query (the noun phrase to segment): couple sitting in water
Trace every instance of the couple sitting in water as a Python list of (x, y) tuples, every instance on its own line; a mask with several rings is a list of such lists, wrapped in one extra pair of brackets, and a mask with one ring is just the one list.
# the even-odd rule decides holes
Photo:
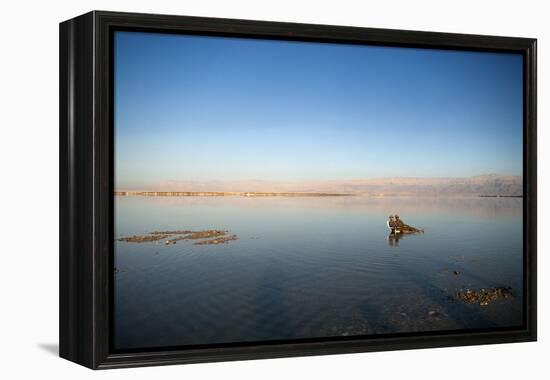
[(415, 233), (424, 232), (424, 230), (423, 229), (419, 229), (408, 225), (403, 222), (398, 215), (393, 215), (395, 216), (390, 215), (388, 221), (387, 220), (387, 225), (390, 230), (390, 234), (407, 233)]

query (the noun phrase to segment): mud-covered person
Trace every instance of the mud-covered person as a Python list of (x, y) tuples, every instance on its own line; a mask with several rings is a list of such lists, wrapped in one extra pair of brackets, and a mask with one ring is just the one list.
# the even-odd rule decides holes
[(424, 230), (420, 229), (410, 226), (403, 222), (403, 220), (396, 214), (393, 219), (394, 219), (394, 224), (396, 229), (398, 229), (403, 232), (416, 233), (420, 232), (424, 232)]
[(397, 226), (393, 215), (390, 215), (387, 221), (387, 225), (389, 230), (390, 230), (390, 234), (396, 234), (397, 231), (396, 230)]

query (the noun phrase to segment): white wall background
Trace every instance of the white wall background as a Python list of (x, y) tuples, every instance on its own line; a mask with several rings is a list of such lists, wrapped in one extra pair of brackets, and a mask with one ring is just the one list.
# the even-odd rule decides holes
[[(210, 0), (38, 1), (18, 1), (3, 2), (0, 39), (0, 89), (2, 96), (0, 116), (0, 213), (1, 217), (0, 302), (0, 376), (5, 379), (41, 377), (125, 379), (172, 378), (274, 379), (295, 377), (340, 378), (499, 379), (541, 378), (550, 374), (549, 353), (548, 306), (549, 282), (545, 278), (550, 272), (546, 255), (549, 245), (544, 238), (550, 224), (542, 218), (548, 214), (549, 202), (543, 197), (548, 189), (550, 154), (550, 138), (546, 128), (550, 82), (550, 14), (544, 1), (482, 1), (478, 0), (442, 1), (415, 0), (355, 1), (340, 0), (331, 2), (288, 0), (251, 1), (242, 0), (220, 1)], [(56, 357), (58, 328), (58, 22), (94, 9), (174, 14), (418, 30), (534, 37), (539, 39), (538, 121), (539, 129), (539, 308), (539, 342), (533, 343), (284, 359), (117, 370), (94, 372)]]

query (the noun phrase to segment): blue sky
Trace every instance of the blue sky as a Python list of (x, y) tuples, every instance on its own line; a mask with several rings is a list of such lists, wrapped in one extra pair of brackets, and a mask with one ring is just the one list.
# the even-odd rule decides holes
[(518, 54), (434, 50), (159, 34), (131, 32), (115, 32), (115, 166), (116, 188), (142, 187), (168, 180), (281, 180), (288, 181), (372, 178), (399, 176), (440, 177), (470, 176), (492, 173), (522, 175), (522, 57)]

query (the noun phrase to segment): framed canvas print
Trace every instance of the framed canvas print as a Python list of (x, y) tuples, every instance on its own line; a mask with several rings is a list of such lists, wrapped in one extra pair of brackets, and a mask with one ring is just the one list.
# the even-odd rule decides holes
[(105, 368), (528, 341), (536, 340), (536, 39), (469, 35), (94, 11), (60, 24), (60, 356), (91, 368)]

